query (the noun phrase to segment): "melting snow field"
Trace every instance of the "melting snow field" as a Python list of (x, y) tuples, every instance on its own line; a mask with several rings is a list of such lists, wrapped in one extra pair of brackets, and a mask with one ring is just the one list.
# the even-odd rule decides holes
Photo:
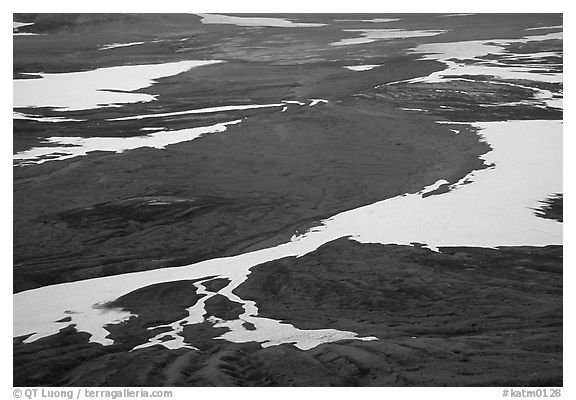
[(386, 23), (400, 21), (400, 19), (398, 18), (375, 18), (371, 19), (343, 19), (333, 20), (336, 22), (356, 22), (375, 23)]
[[(510, 44), (549, 40), (562, 39), (562, 32), (557, 32), (544, 35), (530, 36), (520, 39), (472, 41), (421, 44), (410, 51), (423, 55), (421, 59), (436, 60), (445, 64), (447, 68), (441, 71), (434, 72), (426, 76), (412, 79), (387, 83), (386, 85), (395, 85), (401, 83), (440, 83), (454, 80), (476, 82), (468, 77), (477, 76), (488, 76), (492, 79), (488, 81), (482, 80), (492, 84), (512, 86), (532, 90), (534, 98), (514, 103), (507, 103), (481, 104), (482, 107), (491, 107), (532, 104), (558, 108), (563, 108), (563, 95), (561, 90), (555, 92), (526, 84), (506, 82), (501, 80), (523, 80), (536, 82), (557, 83), (563, 83), (563, 74), (558, 72), (551, 72), (547, 69), (554, 64), (540, 62), (550, 57), (562, 57), (562, 55), (554, 52), (546, 51), (519, 54), (507, 52), (505, 47)], [(500, 56), (508, 62), (504, 63), (488, 60), (483, 57), (495, 55)]]
[[(137, 317), (124, 310), (105, 308), (105, 304), (137, 289), (157, 283), (206, 278), (194, 284), (204, 298), (188, 309), (188, 317), (164, 326), (170, 330), (135, 346), (134, 350), (160, 344), (169, 348), (193, 347), (194, 343), (185, 343), (180, 333), (185, 325), (206, 322), (230, 329), (219, 338), (234, 342), (258, 341), (265, 347), (290, 342), (301, 349), (309, 349), (321, 344), (345, 339), (378, 340), (373, 337), (358, 337), (356, 333), (329, 329), (301, 330), (287, 323), (259, 317), (256, 303), (238, 297), (232, 292), (248, 278), (252, 266), (290, 256), (300, 257), (335, 239), (346, 237), (365, 243), (400, 244), (406, 245), (421, 243), (436, 251), (445, 246), (469, 246), (495, 248), (501, 246), (541, 246), (562, 243), (562, 224), (554, 220), (537, 217), (534, 212), (549, 195), (562, 192), (562, 121), (502, 121), (469, 124), (479, 129), (479, 135), (492, 149), (481, 157), (488, 168), (472, 172), (449, 187), (451, 191), (434, 194), (434, 190), (449, 182), (442, 179), (417, 193), (409, 193), (335, 215), (303, 234), (293, 236), (291, 241), (274, 247), (230, 257), (209, 260), (186, 266), (133, 273), (54, 285), (14, 294), (14, 336), (31, 335), (24, 340), (29, 343), (55, 333), (70, 325), (91, 335), (90, 341), (107, 345), (113, 344), (104, 326)], [(490, 68), (494, 77), (520, 77), (536, 81), (562, 82), (562, 75), (537, 72), (507, 65), (487, 66), (457, 63), (454, 59), (477, 59), (485, 54), (501, 53), (504, 49), (493, 41), (433, 44), (418, 46), (414, 51), (446, 63), (447, 70), (405, 82), (433, 82), (451, 80), (454, 74), (479, 74)], [(207, 130), (222, 131), (237, 120), (208, 127), (177, 131), (161, 131), (123, 141), (122, 148), (116, 148), (118, 138), (51, 138), (66, 159), (74, 152), (86, 152), (90, 149), (106, 147), (118, 151), (145, 146), (163, 146), (174, 143), (171, 135), (198, 136)], [(242, 305), (244, 313), (234, 320), (221, 320), (206, 314), (205, 300), (218, 294)], [(407, 31), (389, 30), (362, 30), (364, 37), (355, 40), (373, 40), (397, 37)], [(204, 283), (215, 276), (231, 280), (227, 286), (215, 292), (209, 291)], [(29, 149), (28, 159), (41, 159), (43, 150)], [(428, 32), (424, 36), (437, 35), (443, 31), (418, 31), (411, 33)], [(327, 101), (323, 99), (311, 99), (310, 107)], [(528, 40), (545, 40), (558, 34), (550, 34)], [(548, 93), (539, 93), (544, 100), (552, 101)], [(70, 322), (54, 322), (70, 316)], [(252, 324), (255, 329), (246, 329), (245, 323)], [(285, 101), (277, 106), (295, 102)]]
[[(266, 346), (292, 342), (301, 349), (308, 349), (323, 343), (346, 339), (376, 340), (372, 337), (360, 338), (353, 332), (330, 330), (300, 330), (289, 324), (258, 316), (256, 303), (238, 298), (232, 291), (246, 280), (252, 266), (280, 258), (307, 254), (326, 242), (345, 236), (361, 242), (407, 244), (420, 242), (433, 249), (444, 246), (473, 246), (484, 247), (562, 244), (562, 224), (535, 216), (532, 208), (539, 207), (539, 202), (552, 193), (562, 192), (562, 136), (562, 124), (558, 121), (514, 121), (472, 124), (481, 129), (481, 135), (493, 149), (483, 157), (487, 164), (495, 164), (490, 168), (473, 172), (452, 187), (451, 192), (425, 197), (421, 196), (446, 182), (440, 181), (416, 194), (407, 194), (339, 214), (327, 220), (320, 226), (279, 246), (237, 256), (210, 260), (187, 266), (134, 273), (43, 287), (14, 295), (14, 337), (31, 334), (26, 343), (56, 333), (67, 325), (75, 324), (77, 330), (91, 333), (91, 341), (107, 345), (112, 344), (104, 325), (121, 322), (131, 317), (129, 312), (105, 309), (101, 305), (139, 288), (158, 283), (218, 275), (232, 282), (219, 291), (208, 295), (220, 294), (243, 305), (244, 311), (238, 320), (226, 321), (216, 320), (206, 315), (203, 302), (191, 307), (187, 318), (170, 325), (172, 339), (161, 342), (159, 336), (136, 347), (143, 348), (157, 343), (169, 348), (188, 346), (179, 334), (183, 324), (201, 323), (205, 320), (231, 330), (220, 337), (233, 342), (257, 341)], [(254, 324), (255, 330), (245, 330), (244, 322)], [(68, 316), (72, 321), (64, 323), (54, 322)]]
[[(537, 73), (533, 70), (537, 67), (531, 66), (522, 67), (516, 66), (507, 66), (499, 64), (493, 64), (479, 63), (473, 66), (459, 63), (450, 59), (471, 59), (493, 54), (504, 54), (504, 49), (496, 45), (489, 45), (482, 42), (459, 42), (457, 43), (437, 43), (421, 45), (415, 50), (420, 53), (428, 53), (431, 55), (424, 57), (427, 59), (440, 59), (449, 67), (442, 71), (435, 72), (426, 77), (412, 79), (410, 83), (419, 82), (426, 82), (430, 83), (437, 82), (449, 77), (454, 77), (462, 75), (485, 75), (494, 76), (503, 79), (524, 79), (543, 82), (551, 82), (553, 83), (562, 82), (562, 75), (547, 72)], [(531, 56), (531, 58), (541, 58), (550, 56), (550, 52), (534, 53), (528, 55), (521, 55), (524, 57)]]
[[(226, 326), (232, 330), (221, 337), (236, 342), (257, 341), (267, 346), (283, 343), (293, 343), (301, 349), (308, 349), (322, 343), (346, 339), (376, 340), (373, 338), (358, 338), (355, 333), (332, 330), (300, 330), (289, 324), (265, 318), (257, 317), (257, 308), (254, 302), (242, 300), (231, 292), (247, 279), (250, 267), (271, 260), (288, 256), (299, 256), (314, 250), (319, 243), (312, 240), (301, 240), (288, 243), (272, 248), (226, 258), (213, 259), (188, 266), (155, 270), (94, 279), (50, 286), (14, 294), (14, 337), (34, 333), (24, 341), (28, 343), (57, 332), (68, 325), (75, 324), (77, 330), (90, 333), (92, 342), (110, 345), (113, 341), (105, 337), (109, 334), (103, 327), (107, 324), (118, 323), (131, 317), (130, 313), (117, 309), (105, 309), (102, 305), (134, 290), (153, 284), (218, 275), (231, 280), (230, 284), (218, 293), (242, 304), (245, 311), (237, 321), (212, 321), (220, 326)], [(171, 349), (184, 346), (182, 339), (177, 333), (181, 330), (180, 322), (193, 324), (203, 322), (206, 317), (203, 301), (188, 309), (190, 315), (182, 321), (176, 321), (171, 325), (172, 331), (172, 340), (160, 342), (155, 338), (136, 347), (146, 347), (153, 344), (160, 344)], [(242, 324), (248, 322), (254, 324), (256, 330), (246, 330)], [(71, 321), (66, 323), (54, 322), (64, 317), (70, 317)]]
[(21, 27), (32, 25), (35, 23), (31, 23), (19, 22), (13, 21), (13, 29), (17, 29)]
[(29, 23), (19, 22), (13, 21), (13, 34), (14, 36), (31, 35), (37, 35), (39, 34), (24, 32), (19, 32), (19, 28), (27, 26), (34, 25), (34, 23)]
[(254, 109), (286, 106), (287, 102), (282, 103), (268, 104), (237, 105), (231, 106), (222, 106), (205, 108), (199, 109), (187, 110), (176, 112), (151, 114), (139, 115), (109, 119), (107, 121), (117, 121), (136, 120), (152, 118), (158, 118), (176, 116), (194, 114), (214, 113), (221, 112)]
[[(14, 165), (23, 166), (34, 164), (39, 164), (50, 161), (57, 161), (86, 155), (90, 152), (99, 151), (106, 151), (118, 153), (130, 150), (146, 147), (162, 149), (166, 146), (196, 139), (205, 134), (225, 131), (227, 125), (240, 123), (242, 119), (224, 122), (209, 126), (169, 131), (164, 128), (146, 127), (140, 129), (140, 131), (153, 131), (155, 132), (144, 136), (120, 137), (48, 137), (40, 141), (47, 146), (39, 146), (19, 152), (13, 155)], [(183, 115), (213, 113), (232, 111), (240, 111), (254, 109), (282, 107), (282, 112), (286, 111), (290, 105), (303, 106), (307, 103), (293, 100), (285, 100), (280, 103), (222, 106), (180, 111), (176, 112), (138, 115), (110, 119), (106, 121), (124, 121), (177, 116)], [(58, 123), (65, 122), (81, 122), (82, 120), (59, 117), (44, 117), (14, 112), (12, 118), (45, 122)], [(309, 107), (322, 103), (328, 103), (326, 99), (310, 99)]]
[(161, 64), (124, 66), (103, 68), (90, 71), (65, 73), (37, 73), (43, 78), (35, 79), (15, 79), (13, 83), (14, 87), (13, 108), (42, 107), (52, 107), (62, 111), (83, 110), (129, 103), (153, 101), (154, 96), (142, 93), (125, 93), (147, 87), (153, 84), (155, 79), (176, 75), (193, 68), (223, 62), (218, 60), (193, 60)]
[(362, 37), (343, 39), (337, 42), (329, 43), (333, 46), (342, 46), (375, 42), (378, 40), (384, 40), (399, 39), (417, 37), (435, 36), (447, 32), (444, 30), (418, 30), (412, 31), (400, 29), (349, 29), (344, 32), (360, 32)]
[[(562, 39), (562, 32), (535, 36), (528, 36), (522, 39), (454, 42), (448, 43), (431, 43), (419, 45), (412, 52), (424, 54), (423, 59), (437, 60), (446, 64), (447, 68), (426, 76), (403, 81), (388, 83), (391, 85), (404, 82), (411, 83), (436, 83), (454, 80), (468, 80), (461, 76), (491, 76), (493, 80), (489, 83), (514, 86), (533, 90), (535, 99), (551, 107), (562, 108), (562, 93), (525, 85), (498, 81), (503, 79), (510, 80), (519, 79), (536, 82), (563, 83), (563, 74), (548, 71), (548, 63), (540, 64), (533, 64), (534, 60), (541, 60), (554, 56), (561, 57), (561, 54), (545, 51), (526, 54), (518, 54), (506, 52), (505, 46), (516, 43), (524, 43), (530, 41), (538, 41)], [(518, 60), (516, 64), (490, 62), (481, 57), (497, 55), (509, 60)], [(467, 64), (460, 61), (467, 60)]]
[(551, 194), (562, 192), (562, 123), (558, 121), (508, 121), (470, 124), (481, 129), (480, 135), (494, 149), (481, 157), (490, 168), (472, 172), (453, 186), (451, 192), (424, 197), (420, 195), (435, 188), (430, 188), (418, 194), (409, 194), (339, 214), (327, 220), (324, 227), (306, 235), (325, 235), (327, 241), (337, 237), (349, 236), (363, 243), (403, 244), (422, 243), (435, 250), (444, 246), (464, 246), (487, 247), (562, 244), (562, 223), (537, 217), (533, 210), (540, 207), (540, 202)]
[(379, 67), (382, 65), (375, 64), (373, 65), (365, 65), (347, 66), (343, 67), (345, 68), (353, 71), (357, 71), (358, 72), (371, 70), (375, 68)]
[(118, 48), (135, 46), (138, 45), (144, 44), (147, 42), (141, 41), (137, 42), (121, 43), (114, 43), (106, 45), (103, 46), (98, 49), (100, 50), (106, 50)]
[(204, 24), (230, 24), (238, 26), (259, 27), (279, 27), (283, 28), (298, 27), (321, 27), (327, 25), (320, 23), (302, 23), (294, 22), (290, 20), (282, 18), (258, 17), (243, 17), (214, 14), (195, 14), (203, 18), (200, 21)]
[(67, 122), (81, 122), (86, 120), (68, 118), (64, 117), (45, 117), (36, 115), (20, 113), (18, 112), (13, 112), (13, 119), (30, 120), (40, 122), (48, 122), (52, 123)]
[(62, 160), (74, 157), (87, 155), (87, 153), (95, 151), (106, 151), (118, 153), (139, 148), (149, 147), (161, 149), (169, 145), (193, 140), (207, 133), (213, 133), (226, 131), (228, 125), (238, 124), (243, 120), (234, 120), (209, 126), (170, 131), (162, 130), (144, 136), (124, 137), (51, 137), (44, 140), (45, 144), (55, 144), (60, 146), (51, 146), (35, 147), (18, 153), (13, 156), (16, 165), (39, 164), (49, 161)]

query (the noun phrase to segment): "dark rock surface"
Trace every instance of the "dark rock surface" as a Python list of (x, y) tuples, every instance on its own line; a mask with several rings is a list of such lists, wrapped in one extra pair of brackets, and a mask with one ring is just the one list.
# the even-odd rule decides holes
[[(316, 251), (300, 258), (288, 258), (256, 266), (246, 282), (236, 290), (238, 296), (257, 301), (260, 316), (283, 320), (303, 329), (337, 329), (355, 331), (361, 336), (376, 336), (378, 341), (350, 340), (321, 345), (308, 351), (285, 345), (263, 348), (257, 343), (235, 344), (217, 338), (228, 330), (208, 323), (184, 326), (184, 340), (199, 350), (169, 350), (159, 346), (126, 352), (131, 335), (142, 337), (142, 323), (134, 318), (122, 324), (108, 326), (117, 342), (111, 346), (88, 343), (87, 335), (68, 328), (55, 335), (26, 345), (15, 339), (14, 348), (15, 386), (47, 385), (114, 386), (163, 385), (230, 386), (562, 386), (562, 248), (558, 246), (491, 249), (467, 248), (443, 248), (439, 254), (424, 248), (357, 243), (344, 238), (322, 246)], [(235, 318), (240, 310), (220, 295), (206, 305), (210, 312), (225, 318)], [(163, 285), (162, 293), (174, 292), (171, 302), (179, 298), (179, 287), (191, 296), (187, 281)], [(143, 296), (142, 301), (151, 294), (133, 293), (127, 297)]]
[(535, 211), (537, 216), (544, 218), (551, 219), (561, 222), (563, 222), (563, 194), (555, 194), (546, 199), (541, 202), (542, 204), (541, 208)]

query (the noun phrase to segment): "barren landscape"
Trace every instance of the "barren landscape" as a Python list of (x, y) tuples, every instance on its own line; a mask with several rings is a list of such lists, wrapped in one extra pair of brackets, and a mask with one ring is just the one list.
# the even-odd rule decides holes
[(197, 14), (14, 14), (13, 249), (14, 324), (14, 386), (563, 386), (562, 141), (563, 23), (561, 14), (347, 14), (218, 15)]

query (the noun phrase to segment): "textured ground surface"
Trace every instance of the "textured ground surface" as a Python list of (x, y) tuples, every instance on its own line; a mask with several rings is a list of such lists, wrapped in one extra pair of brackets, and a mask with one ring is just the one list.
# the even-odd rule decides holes
[[(115, 344), (108, 347), (87, 343), (87, 337), (70, 329), (30, 344), (15, 344), (16, 384), (21, 386), (36, 385), (132, 386), (147, 385), (239, 385), (322, 386), (326, 385), (523, 386), (562, 386), (562, 248), (557, 246), (542, 248), (505, 248), (498, 250), (467, 248), (443, 248), (441, 254), (418, 248), (362, 244), (344, 238), (323, 246), (315, 252), (300, 258), (287, 258), (255, 267), (249, 280), (236, 291), (243, 298), (257, 301), (261, 316), (287, 321), (299, 328), (352, 330), (363, 336), (376, 336), (378, 341), (345, 341), (322, 345), (306, 352), (287, 344), (263, 349), (259, 344), (234, 344), (216, 338), (227, 330), (208, 323), (184, 327), (185, 340), (200, 350), (167, 350), (158, 347), (127, 352), (134, 344), (133, 337), (148, 338), (161, 333), (144, 329), (184, 317), (184, 309), (198, 300), (191, 281), (157, 285), (133, 292), (116, 301), (141, 316), (110, 328)], [(207, 302), (207, 314), (220, 318), (233, 318), (241, 311), (222, 295)]]
[[(159, 149), (143, 148), (122, 153), (98, 152), (67, 160), (14, 168), (14, 293), (62, 282), (186, 264), (273, 246), (337, 213), (405, 193), (414, 193), (442, 178), (454, 183), (471, 171), (485, 167), (478, 157), (490, 150), (469, 127), (456, 134), (434, 121), (494, 121), (510, 119), (562, 119), (561, 109), (530, 105), (485, 107), (531, 99), (535, 93), (521, 80), (508, 80), (512, 85), (494, 84), (478, 77), (452, 83), (380, 85), (423, 76), (446, 67), (407, 50), (421, 43), (522, 38), (526, 28), (562, 25), (560, 15), (487, 15), (462, 18), (416, 15), (384, 25), (369, 23), (362, 28), (441, 29), (450, 31), (439, 37), (420, 37), (347, 46), (329, 46), (333, 42), (359, 35), (344, 30), (358, 28), (358, 22), (332, 22), (349, 16), (290, 16), (301, 22), (324, 22), (327, 27), (313, 28), (249, 28), (230, 25), (205, 25), (194, 15), (18, 15), (14, 20), (35, 23), (20, 30), (44, 35), (14, 37), (14, 78), (23, 78), (23, 73), (83, 71), (103, 67), (217, 58), (228, 61), (165, 78), (139, 92), (157, 95), (156, 101), (64, 113), (46, 108), (33, 110), (38, 116), (86, 119), (82, 122), (52, 123), (14, 120), (14, 153), (38, 146), (42, 137), (124, 137), (139, 135), (142, 127), (161, 127), (174, 130), (248, 118), (222, 132)], [(169, 350), (160, 346), (128, 352), (136, 342), (160, 334), (147, 328), (180, 319), (200, 297), (191, 280), (155, 285), (122, 296), (115, 303), (140, 316), (108, 328), (116, 344), (107, 347), (88, 342), (88, 335), (69, 327), (57, 334), (25, 345), (22, 337), (14, 339), (14, 386), (115, 386), (206, 385), (211, 386), (448, 385), (562, 386), (562, 247), (482, 249), (474, 248), (445, 248), (438, 254), (422, 248), (363, 244), (341, 238), (300, 259), (288, 258), (258, 266), (236, 292), (257, 302), (261, 315), (289, 322), (302, 329), (346, 329), (380, 339), (372, 342), (348, 341), (326, 344), (305, 352), (289, 344), (266, 348), (256, 343), (234, 344), (216, 338), (227, 330), (208, 323), (185, 326), (182, 336), (200, 350)], [(308, 103), (316, 98), (329, 100), (314, 106), (291, 106), (285, 113), (276, 108), (112, 122), (105, 119), (219, 106), (276, 103), (286, 99)], [(241, 313), (239, 305), (217, 295), (206, 303), (207, 314), (228, 320)], [(510, 46), (516, 52), (562, 51), (561, 39)], [(562, 222), (562, 196), (552, 194), (537, 213)], [(148, 44), (109, 50), (97, 50), (103, 44), (137, 42)], [(382, 67), (362, 72), (349, 71), (342, 66), (376, 63)], [(545, 59), (552, 73), (561, 70), (561, 57)], [(558, 83), (540, 83), (541, 89), (558, 90)], [(228, 283), (215, 278), (211, 283), (216, 289)]]

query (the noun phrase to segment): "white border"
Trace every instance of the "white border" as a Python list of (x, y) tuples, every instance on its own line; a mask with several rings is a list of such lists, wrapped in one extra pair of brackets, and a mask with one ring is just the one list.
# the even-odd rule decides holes
[[(564, 181), (565, 197), (568, 201), (564, 217), (568, 223), (564, 237), (565, 248), (564, 293), (564, 387), (562, 391), (562, 399), (574, 398), (574, 371), (573, 362), (574, 346), (570, 339), (574, 338), (574, 311), (570, 306), (574, 304), (574, 251), (572, 246), (574, 213), (571, 203), (573, 196), (572, 171), (574, 171), (575, 131), (571, 106), (573, 52), (573, 19), (567, 1), (524, 1), (484, 0), (470, 4), (461, 0), (419, 1), (357, 1), (350, 2), (295, 0), (286, 2), (214, 0), (200, 3), (192, 0), (133, 1), (101, 0), (91, 2), (26, 0), (2, 5), (2, 46), (9, 59), (2, 63), (4, 81), (2, 119), (7, 144), (3, 149), (1, 176), (6, 188), (3, 198), (2, 219), (5, 223), (2, 233), (4, 259), (1, 292), (3, 302), (6, 328), (2, 330), (2, 342), (11, 349), (5, 348), (0, 393), (4, 393), (3, 398), (12, 398), (12, 320), (12, 196), (12, 75), (11, 71), (12, 59), (12, 12), (107, 12), (182, 13), (194, 12), (231, 13), (418, 13), (564, 13), (565, 91), (564, 146)], [(198, 398), (202, 396), (231, 395), (239, 399), (269, 399), (270, 395), (282, 398), (295, 395), (307, 397), (328, 395), (344, 399), (356, 395), (369, 398), (431, 399), (436, 398), (466, 400), (483, 399), (501, 399), (502, 388), (334, 388), (330, 389), (314, 388), (291, 388), (288, 392), (282, 388), (271, 389), (219, 388), (174, 388), (174, 399)]]

